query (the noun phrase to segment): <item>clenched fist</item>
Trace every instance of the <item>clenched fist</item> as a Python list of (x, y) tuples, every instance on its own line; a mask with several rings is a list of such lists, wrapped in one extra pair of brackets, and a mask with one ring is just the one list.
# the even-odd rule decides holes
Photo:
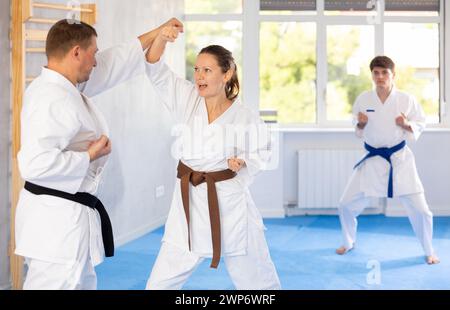
[(181, 28), (180, 28), (176, 26), (166, 26), (162, 28), (157, 38), (165, 42), (175, 42), (175, 41), (178, 37), (179, 33), (181, 32)]
[(182, 22), (175, 18), (172, 18), (165, 23), (160, 26), (160, 28), (169, 27), (174, 27), (178, 28), (181, 33), (185, 32), (184, 31), (184, 26)]
[(232, 159), (228, 159), (228, 166), (231, 171), (236, 172), (240, 171), (245, 164), (245, 161), (241, 159), (235, 158), (230, 158)]
[(407, 118), (405, 114), (404, 113), (400, 113), (402, 114), (396, 118), (396, 124), (406, 130), (410, 128), (410, 126)]
[(359, 112), (358, 115), (358, 123), (357, 125), (359, 129), (364, 129), (368, 122), (368, 116), (366, 114)]
[(111, 143), (108, 137), (107, 137), (103, 135), (97, 140), (92, 142), (89, 146), (88, 151), (90, 158), (91, 162), (96, 160), (111, 153)]

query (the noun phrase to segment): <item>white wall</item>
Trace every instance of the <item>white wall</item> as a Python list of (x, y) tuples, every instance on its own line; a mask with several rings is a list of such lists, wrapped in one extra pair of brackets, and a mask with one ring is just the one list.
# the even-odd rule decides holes
[[(417, 168), (425, 189), (426, 197), (431, 209), (435, 215), (450, 215), (450, 131), (446, 130), (438, 130), (428, 129), (421, 137), (417, 143), (408, 143), (415, 155)], [(354, 136), (353, 131), (331, 132), (327, 130), (311, 131), (303, 130), (294, 132), (284, 132), (283, 174), (283, 200), (285, 204), (297, 201), (297, 154), (297, 149), (317, 147), (326, 148), (353, 148), (362, 147), (362, 141)], [(392, 215), (403, 214), (394, 199), (389, 204), (385, 214)]]
[(0, 71), (0, 289), (5, 289), (10, 287), (9, 261), (8, 253), (9, 235), (9, 215), (10, 209), (9, 178), (10, 164), (9, 157), (10, 129), (10, 62), (9, 35), (10, 13), (10, 0), (2, 0), (0, 3), (0, 68), (3, 68)]

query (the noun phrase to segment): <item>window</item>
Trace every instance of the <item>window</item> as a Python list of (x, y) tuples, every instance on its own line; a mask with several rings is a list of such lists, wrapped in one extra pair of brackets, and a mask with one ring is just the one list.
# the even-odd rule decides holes
[(328, 75), (326, 93), (326, 119), (332, 121), (344, 121), (352, 118), (352, 106), (357, 96), (362, 92), (372, 87), (371, 77), (369, 65), (374, 56), (374, 30), (373, 26), (348, 25), (331, 25), (327, 27), (327, 61)]
[(314, 124), (317, 118), (315, 105), (316, 99), (316, 87), (315, 83), (316, 77), (316, 27), (315, 23), (275, 22), (263, 22), (260, 28), (260, 37), (264, 38), (260, 44), (260, 110), (277, 110), (278, 117), (277, 121), (281, 123), (297, 123)]
[(385, 23), (385, 42), (384, 42), (386, 54), (390, 56), (396, 64), (396, 86), (401, 89), (413, 95), (421, 104), (427, 116), (428, 123), (439, 123), (440, 91), (439, 48), (439, 28), (438, 24), (404, 23)]
[[(377, 55), (386, 55), (392, 58), (397, 65), (396, 86), (416, 97), (426, 112), (428, 124), (442, 124), (440, 103), (444, 101), (443, 64), (444, 54), (443, 29), (444, 19), (443, 0), (283, 0), (230, 0), (224, 1), (202, 0), (185, 0), (187, 27), (187, 76), (192, 77), (192, 64), (200, 48), (213, 43), (222, 44), (233, 52), (238, 62), (240, 76), (245, 82), (242, 87), (248, 101), (255, 101), (264, 115), (276, 116), (276, 121), (281, 124), (314, 127), (351, 127), (351, 111), (355, 98), (363, 91), (373, 88), (369, 66), (371, 59)], [(243, 59), (258, 60), (254, 66), (243, 63)]]

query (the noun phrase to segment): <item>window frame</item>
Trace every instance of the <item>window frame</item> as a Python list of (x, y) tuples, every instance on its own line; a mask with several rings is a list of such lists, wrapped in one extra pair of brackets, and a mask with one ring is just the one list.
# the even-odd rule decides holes
[[(328, 77), (327, 46), (327, 25), (370, 25), (367, 16), (336, 15), (325, 15), (325, 0), (317, 0), (317, 15), (304, 15), (294, 14), (290, 15), (270, 14), (260, 14), (259, 0), (242, 0), (242, 13), (230, 14), (184, 14), (185, 22), (198, 21), (209, 21), (213, 22), (236, 21), (242, 21), (242, 60), (243, 66), (242, 70), (243, 86), (245, 90), (243, 94), (243, 101), (254, 108), (259, 110), (260, 86), (259, 70), (260, 60), (260, 23), (265, 22), (316, 22), (316, 57), (317, 61), (316, 72), (317, 81), (316, 96), (316, 123), (278, 124), (283, 128), (352, 128), (351, 121), (335, 121), (327, 119), (326, 102), (326, 93)], [(440, 89), (440, 122), (436, 124), (428, 124), (432, 128), (450, 128), (450, 115), (447, 103), (450, 99), (450, 79), (445, 78), (450, 75), (450, 67), (445, 64), (450, 61), (450, 31), (445, 32), (444, 25), (450, 25), (450, 14), (446, 11), (445, 0), (440, 0), (440, 11), (438, 16), (384, 16), (385, 0), (379, 0), (377, 23), (373, 24), (375, 33), (374, 37), (375, 55), (382, 55), (384, 51), (384, 27), (386, 22), (393, 23), (434, 23), (438, 24), (440, 38), (439, 43), (440, 63), (439, 67)]]

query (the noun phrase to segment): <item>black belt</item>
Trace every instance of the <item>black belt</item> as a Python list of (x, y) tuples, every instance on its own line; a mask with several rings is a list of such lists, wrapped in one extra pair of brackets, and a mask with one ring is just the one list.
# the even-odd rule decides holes
[(75, 202), (86, 206), (92, 209), (97, 210), (100, 216), (101, 222), (102, 237), (104, 246), (105, 254), (106, 257), (110, 257), (114, 256), (114, 243), (112, 227), (110, 219), (107, 212), (105, 208), (101, 202), (98, 198), (88, 193), (79, 193), (73, 194), (44, 187), (27, 182), (25, 182), (24, 188), (31, 193), (37, 195), (46, 195), (53, 196), (61, 198)]

